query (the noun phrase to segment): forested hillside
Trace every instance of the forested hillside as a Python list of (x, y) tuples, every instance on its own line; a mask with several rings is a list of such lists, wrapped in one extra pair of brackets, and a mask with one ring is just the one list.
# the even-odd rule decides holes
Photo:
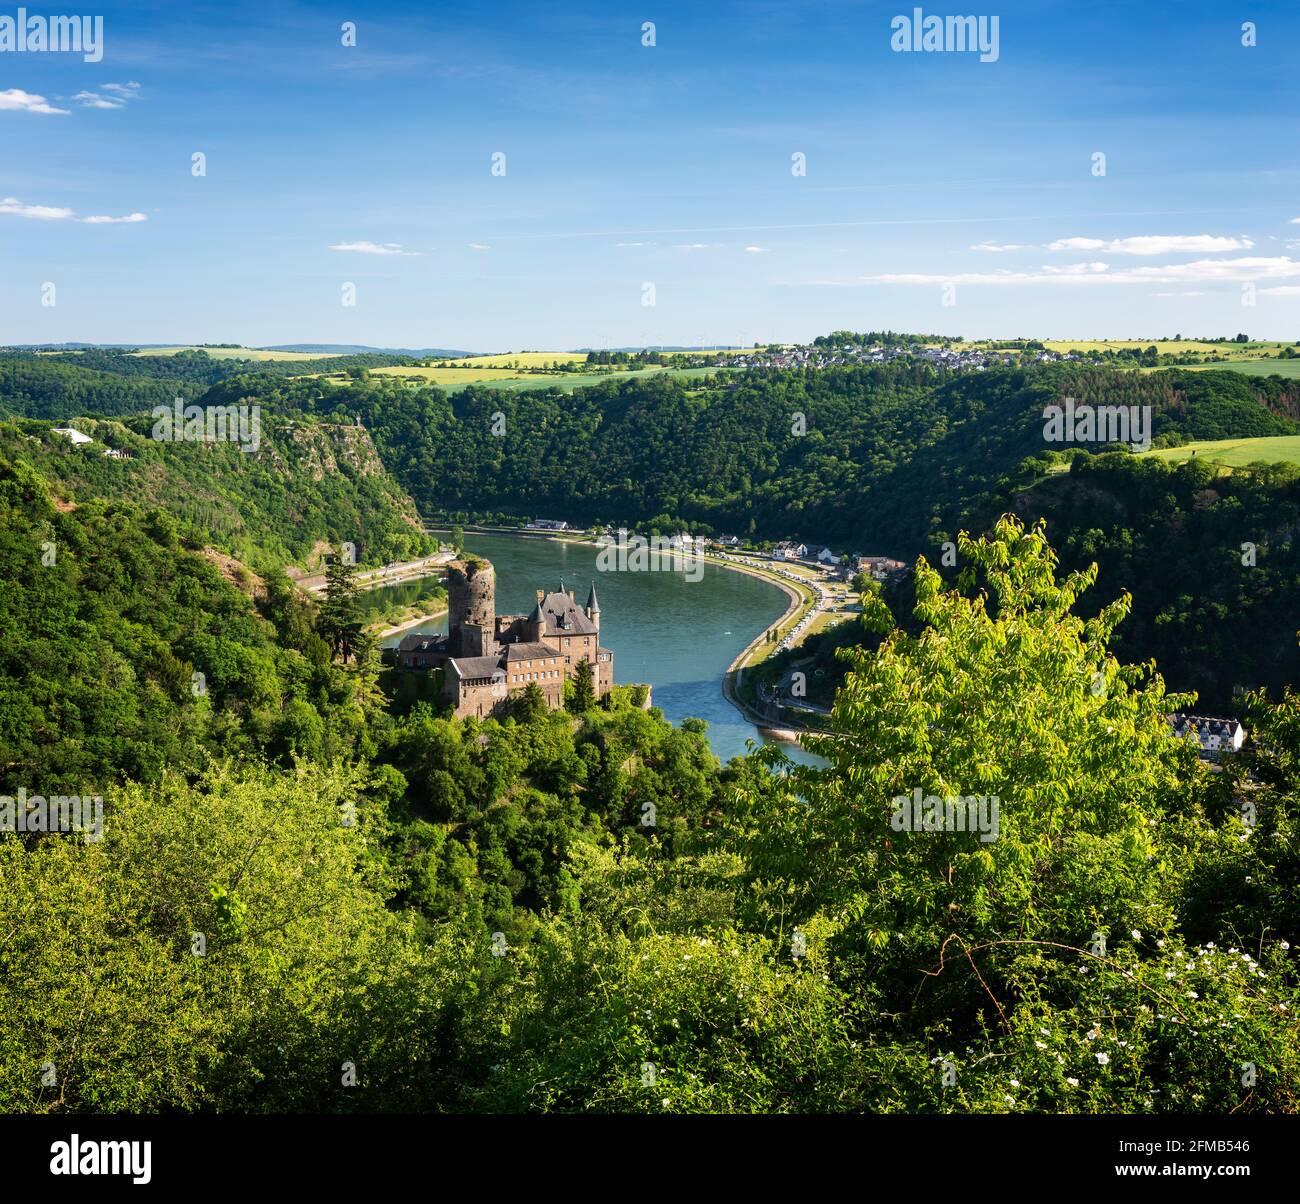
[(197, 533), (163, 509), (95, 498), (70, 508), (31, 465), (0, 458), (0, 632), (0, 749), (0, 792), (12, 794), (19, 788), (105, 793), (127, 781), (158, 783), (165, 772), (194, 773), (210, 758), (247, 757), (290, 765), (295, 756), (328, 760), (354, 748), (359, 737), (355, 720), (341, 704), (350, 689), (331, 666), (327, 646), (312, 632), (310, 604), (282, 577), (261, 581), (238, 564), (208, 553)]
[[(49, 477), (66, 500), (126, 499), (161, 508), (200, 533), (200, 538), (262, 569), (305, 560), (320, 543), (354, 543), (358, 564), (377, 564), (436, 551), (436, 541), (424, 534), (411, 501), (385, 469), (365, 429), (352, 425), (259, 415), (259, 446), (254, 452), (227, 441), (155, 440), (152, 436), (153, 419), (147, 415), (116, 420), (77, 420), (75, 428), (92, 437), (94, 443), (75, 445), (51, 431), (52, 423), (23, 420), (0, 422), (0, 455), (25, 459)], [(128, 455), (124, 460), (103, 455), (109, 447)]]
[(128, 351), (96, 349), (76, 352), (42, 353), (15, 351), (0, 351), (0, 416), (23, 416), (52, 419), (65, 419), (80, 416), (121, 416), (171, 402), (177, 397), (190, 400), (215, 383), (248, 375), (291, 376), (322, 372), (360, 371), (369, 367), (407, 363), (406, 357), (381, 355), (330, 356), (315, 360), (265, 361), (218, 358), (198, 350), (166, 355), (137, 355)]
[(1277, 697), (1285, 685), (1300, 682), (1300, 469), (1293, 465), (1263, 465), (1221, 474), (1210, 464), (1194, 461), (1175, 466), (1125, 455), (1076, 458), (1071, 470), (1017, 496), (1013, 505), (1022, 516), (1046, 518), (1048, 534), (1068, 568), (1100, 565), (1103, 597), (1111, 598), (1126, 590), (1133, 596), (1133, 614), (1117, 635), (1116, 650), (1128, 660), (1156, 660), (1174, 689), (1198, 691), (1203, 708), (1239, 711), (1244, 691), (1267, 686)]
[(1015, 479), (1031, 479), (1037, 470), (1021, 461), (1067, 447), (1043, 443), (1043, 408), (1071, 396), (1081, 403), (1151, 405), (1156, 443), (1234, 436), (1295, 433), (1300, 387), (1220, 373), (1169, 372), (1149, 375), (1066, 366), (951, 374), (924, 365), (755, 372), (691, 385), (661, 380), (608, 383), (566, 394), (550, 390), (518, 392), (471, 388), (453, 396), (376, 380), (336, 388), (315, 380), (231, 382), (213, 388), (206, 400), (225, 404), (253, 395), (268, 409), (362, 418), (391, 469), (427, 516), (548, 515), (575, 521), (712, 530), (771, 539), (796, 537), (896, 555), (913, 556), (934, 531), (952, 532)]

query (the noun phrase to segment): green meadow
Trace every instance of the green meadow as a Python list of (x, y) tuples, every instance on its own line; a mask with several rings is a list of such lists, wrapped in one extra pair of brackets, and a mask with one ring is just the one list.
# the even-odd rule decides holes
[(1287, 463), (1300, 464), (1300, 435), (1195, 442), (1174, 448), (1155, 449), (1141, 454), (1171, 463), (1185, 462), (1194, 456), (1228, 467), (1241, 467), (1254, 462)]

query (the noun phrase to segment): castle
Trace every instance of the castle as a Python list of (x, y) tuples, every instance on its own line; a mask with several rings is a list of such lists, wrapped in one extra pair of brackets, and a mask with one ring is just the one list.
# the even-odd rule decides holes
[(535, 607), (528, 616), (495, 614), (495, 582), (493, 564), (481, 558), (466, 558), (449, 563), (447, 580), (449, 608), (447, 637), (408, 635), (398, 646), (398, 662), (406, 668), (444, 668), (444, 690), (458, 717), (501, 715), (511, 697), (522, 692), (529, 683), (536, 683), (551, 709), (562, 708), (564, 680), (575, 677), (583, 659), (591, 663), (593, 691), (598, 699), (607, 696), (613, 683), (613, 652), (599, 646), (600, 612), (593, 581), (584, 607), (577, 606), (573, 591), (537, 592)]

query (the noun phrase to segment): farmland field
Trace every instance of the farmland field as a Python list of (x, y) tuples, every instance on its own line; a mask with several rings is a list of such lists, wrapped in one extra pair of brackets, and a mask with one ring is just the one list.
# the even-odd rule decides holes
[(1156, 449), (1141, 454), (1171, 463), (1188, 461), (1193, 455), (1225, 466), (1236, 467), (1258, 461), (1300, 464), (1300, 435), (1196, 442), (1175, 448)]
[(1275, 355), (1285, 344), (1273, 342), (1233, 343), (1214, 343), (1192, 340), (1169, 341), (1143, 340), (1125, 340), (1099, 341), (1081, 340), (1045, 341), (1043, 345), (1050, 350), (1064, 353), (1070, 351), (1102, 351), (1143, 350), (1154, 345), (1159, 355), (1177, 355), (1191, 353), (1200, 353), (1212, 355), (1221, 360), (1259, 359), (1269, 355)]
[(199, 347), (195, 346), (178, 346), (163, 348), (144, 348), (129, 353), (136, 356), (169, 356), (188, 351), (202, 351), (214, 359), (242, 359), (260, 361), (303, 361), (316, 360), (324, 357), (311, 353), (264, 350), (248, 348)]
[(1187, 365), (1191, 370), (1226, 370), (1255, 375), (1277, 375), (1289, 378), (1300, 378), (1300, 359), (1266, 359), (1262, 360), (1246, 360), (1215, 362), (1199, 365)]
[(507, 368), (539, 369), (553, 363), (578, 363), (586, 361), (586, 353), (562, 351), (552, 352), (541, 352), (532, 351), (478, 356), (444, 361), (457, 367), (490, 369)]

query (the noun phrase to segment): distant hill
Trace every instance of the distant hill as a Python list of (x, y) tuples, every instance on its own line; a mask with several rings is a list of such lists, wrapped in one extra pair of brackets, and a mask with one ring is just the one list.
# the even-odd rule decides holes
[(364, 345), (308, 344), (292, 344), (268, 346), (256, 350), (301, 353), (323, 356), (333, 356), (371, 354), (411, 357), (460, 358), (475, 356), (481, 353), (470, 351), (440, 348), (425, 348), (419, 349), (379, 347)]
[(125, 350), (170, 350), (182, 347), (213, 350), (244, 350), (255, 353), (260, 351), (298, 353), (318, 355), (323, 357), (366, 354), (405, 357), (463, 358), (482, 354), (474, 351), (440, 348), (409, 349), (405, 348), (387, 348), (364, 345), (307, 344), (274, 345), (262, 347), (244, 347), (233, 344), (202, 344), (118, 342), (108, 343), (65, 342), (63, 343), (5, 344), (0, 350), (53, 352), (120, 349)]

